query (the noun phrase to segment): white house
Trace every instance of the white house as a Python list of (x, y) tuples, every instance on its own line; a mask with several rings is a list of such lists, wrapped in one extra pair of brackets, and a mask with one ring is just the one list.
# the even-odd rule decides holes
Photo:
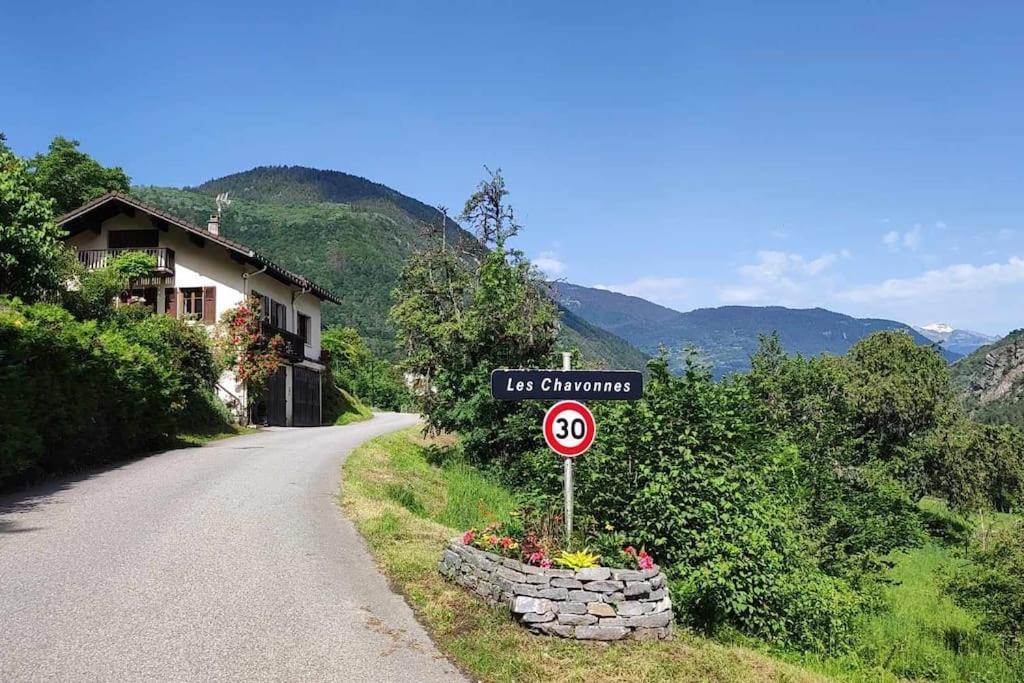
[[(124, 251), (142, 251), (156, 257), (157, 268), (130, 293), (145, 302), (157, 313), (189, 318), (210, 326), (217, 322), (223, 312), (238, 305), (250, 295), (261, 297), (265, 334), (282, 336), (285, 365), (271, 380), (257, 408), (259, 418), (276, 425), (310, 426), (321, 423), (321, 374), (325, 371), (320, 348), (321, 301), (341, 302), (336, 296), (300, 275), (288, 271), (248, 247), (219, 235), (219, 219), (214, 215), (205, 229), (127, 195), (112, 191), (59, 218), (58, 223), (69, 233), (66, 241), (87, 268), (100, 268), (113, 256)], [(228, 403), (244, 406), (246, 388), (228, 373), (219, 382), (218, 390)]]

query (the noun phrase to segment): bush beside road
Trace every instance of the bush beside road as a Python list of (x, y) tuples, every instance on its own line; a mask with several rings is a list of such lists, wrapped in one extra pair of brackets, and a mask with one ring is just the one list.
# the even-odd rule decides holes
[(445, 542), (467, 527), (483, 527), (496, 516), (507, 514), (516, 507), (511, 493), (459, 459), (456, 444), (450, 439), (426, 440), (414, 429), (375, 439), (354, 451), (343, 467), (342, 505), (368, 543), (379, 567), (412, 606), (440, 649), (476, 679), (489, 681), (549, 680), (570, 681), (630, 681), (645, 680), (757, 682), (821, 680), (818, 676), (746, 648), (721, 644), (680, 631), (672, 642), (623, 642), (612, 647), (533, 636), (513, 622), (506, 608), (488, 606), (463, 589), (445, 581), (435, 570)]

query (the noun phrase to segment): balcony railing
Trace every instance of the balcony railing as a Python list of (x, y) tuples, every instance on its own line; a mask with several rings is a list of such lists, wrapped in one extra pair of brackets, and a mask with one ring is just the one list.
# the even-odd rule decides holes
[(282, 340), (281, 355), (288, 360), (292, 362), (300, 362), (305, 358), (304, 349), (305, 341), (303, 337), (295, 333), (282, 329), (265, 321), (261, 323), (261, 334), (264, 339), (268, 340), (276, 336), (280, 336)]
[(108, 249), (78, 250), (77, 255), (78, 259), (89, 271), (105, 267), (118, 255), (129, 252), (139, 252), (153, 256), (156, 260), (156, 265), (152, 272), (154, 276), (173, 276), (175, 272), (175, 254), (173, 250), (168, 248), (112, 248)]

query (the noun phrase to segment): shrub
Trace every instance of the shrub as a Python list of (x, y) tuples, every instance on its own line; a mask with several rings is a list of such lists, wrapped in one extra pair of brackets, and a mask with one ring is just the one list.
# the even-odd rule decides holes
[(172, 431), (173, 421), (167, 409), (171, 399), (170, 372), (153, 352), (113, 330), (104, 330), (94, 322), (77, 322), (62, 308), (45, 304), (26, 306), (2, 302), (0, 321), (0, 405), (17, 407), (0, 415), (0, 479), (31, 469), (55, 472), (107, 461), (155, 446)]
[(949, 578), (946, 588), (956, 602), (981, 613), (983, 626), (1014, 643), (1020, 643), (1024, 632), (1024, 522), (1017, 521), (1013, 526), (999, 531), (985, 543), (976, 543), (969, 553), (969, 561)]
[(209, 431), (225, 424), (225, 411), (211, 391), (215, 370), (203, 331), (164, 316), (150, 316), (134, 321), (129, 312), (119, 312), (111, 324), (75, 320), (66, 310), (51, 304), (24, 305), (16, 300), (0, 300), (0, 406), (0, 485), (28, 476), (65, 472), (119, 459), (164, 445), (179, 430)]
[(353, 327), (335, 327), (325, 329), (321, 337), (321, 343), (330, 360), (331, 373), (338, 387), (351, 393), (363, 403), (380, 409), (396, 411), (402, 410), (411, 401), (411, 397), (397, 368), (385, 360), (375, 357), (364, 340)]
[[(619, 531), (622, 540), (651, 551), (673, 579), (679, 615), (692, 625), (711, 632), (726, 625), (779, 644), (819, 650), (841, 647), (851, 635), (855, 616), (863, 605), (858, 593), (843, 579), (826, 575), (813, 561), (809, 539), (801, 533), (802, 521), (785, 496), (788, 486), (776, 486), (792, 463), (793, 449), (760, 428), (754, 418), (746, 386), (740, 381), (713, 382), (708, 372), (691, 365), (683, 377), (671, 376), (664, 358), (651, 363), (651, 378), (642, 402), (598, 406), (596, 411), (601, 438), (577, 464), (576, 495), (580, 512)], [(548, 455), (547, 467), (555, 470)]]
[(74, 263), (72, 277), (77, 282), (75, 286), (61, 293), (62, 304), (79, 320), (107, 320), (119, 309), (112, 306), (112, 302), (126, 291), (132, 282), (147, 275), (156, 264), (155, 257), (144, 253), (130, 251), (121, 254), (111, 260), (107, 266), (91, 271), (85, 270), (80, 264)]

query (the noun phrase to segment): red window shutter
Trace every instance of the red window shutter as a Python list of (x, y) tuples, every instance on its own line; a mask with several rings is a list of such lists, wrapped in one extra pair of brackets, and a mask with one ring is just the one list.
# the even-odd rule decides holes
[(165, 313), (176, 318), (178, 317), (177, 294), (177, 289), (172, 287), (165, 288)]
[(202, 319), (204, 323), (211, 324), (216, 322), (216, 286), (212, 287), (203, 287), (203, 314)]

